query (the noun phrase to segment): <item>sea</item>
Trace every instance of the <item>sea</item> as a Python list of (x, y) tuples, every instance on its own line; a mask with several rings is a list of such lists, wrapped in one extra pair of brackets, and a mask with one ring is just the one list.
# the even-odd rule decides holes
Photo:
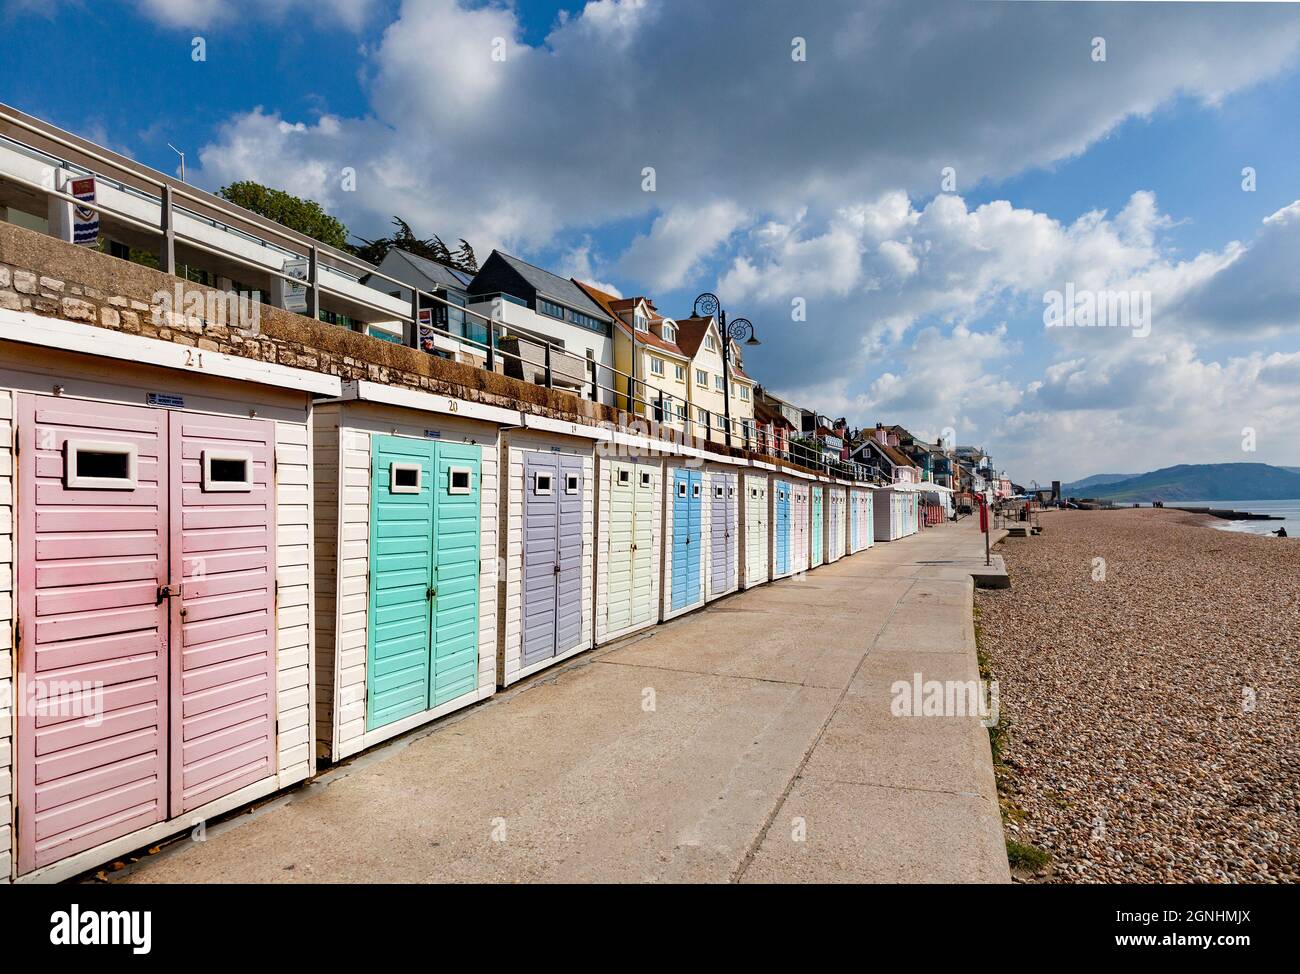
[(1280, 527), (1285, 527), (1289, 538), (1300, 538), (1300, 499), (1279, 500), (1189, 501), (1166, 502), (1166, 508), (1183, 507), (1207, 507), (1278, 516), (1285, 520), (1247, 521), (1235, 521), (1221, 520), (1213, 526), (1218, 530), (1266, 535), (1275, 531)]

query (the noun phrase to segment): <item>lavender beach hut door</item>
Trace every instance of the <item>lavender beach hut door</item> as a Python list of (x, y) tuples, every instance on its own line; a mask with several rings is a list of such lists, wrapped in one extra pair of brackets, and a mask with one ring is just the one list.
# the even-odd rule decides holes
[(524, 510), (522, 624), (522, 665), (527, 667), (554, 656), (556, 640), (556, 612), (558, 588), (559, 514), (559, 464), (557, 456), (529, 452), (524, 454)]
[(571, 650), (580, 641), (582, 624), (581, 578), (582, 538), (583, 463), (581, 458), (529, 451), (524, 454), (525, 478), (523, 560), (523, 667), (531, 666)]

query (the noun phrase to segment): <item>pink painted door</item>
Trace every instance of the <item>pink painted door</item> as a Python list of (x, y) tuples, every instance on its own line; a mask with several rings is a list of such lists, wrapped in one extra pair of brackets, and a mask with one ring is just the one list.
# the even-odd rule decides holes
[(275, 546), (272, 424), (266, 421), (225, 418), (175, 412), (169, 417), (173, 476), (170, 483), (171, 653), (170, 797), (172, 815), (178, 815), (275, 773)]
[(18, 746), (19, 872), (27, 872), (166, 818), (167, 610), (157, 597), (167, 573), (167, 414), (161, 411), (30, 395), (18, 396), (18, 614)]

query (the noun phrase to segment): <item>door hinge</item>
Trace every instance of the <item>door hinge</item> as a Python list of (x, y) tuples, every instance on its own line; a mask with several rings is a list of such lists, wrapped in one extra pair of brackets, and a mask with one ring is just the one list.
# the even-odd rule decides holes
[(13, 431), (13, 452), (14, 456), (18, 456), (21, 451), (21, 428), (16, 427)]
[(15, 650), (20, 650), (22, 645), (22, 634), (21, 617), (16, 615), (14, 623), (15, 630), (14, 635), (14, 640)]

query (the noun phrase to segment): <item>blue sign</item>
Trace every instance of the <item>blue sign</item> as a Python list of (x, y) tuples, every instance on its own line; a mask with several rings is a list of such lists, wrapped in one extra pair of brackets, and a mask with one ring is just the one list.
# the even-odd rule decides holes
[(147, 405), (168, 408), (184, 408), (184, 397), (179, 395), (156, 393), (147, 393)]

